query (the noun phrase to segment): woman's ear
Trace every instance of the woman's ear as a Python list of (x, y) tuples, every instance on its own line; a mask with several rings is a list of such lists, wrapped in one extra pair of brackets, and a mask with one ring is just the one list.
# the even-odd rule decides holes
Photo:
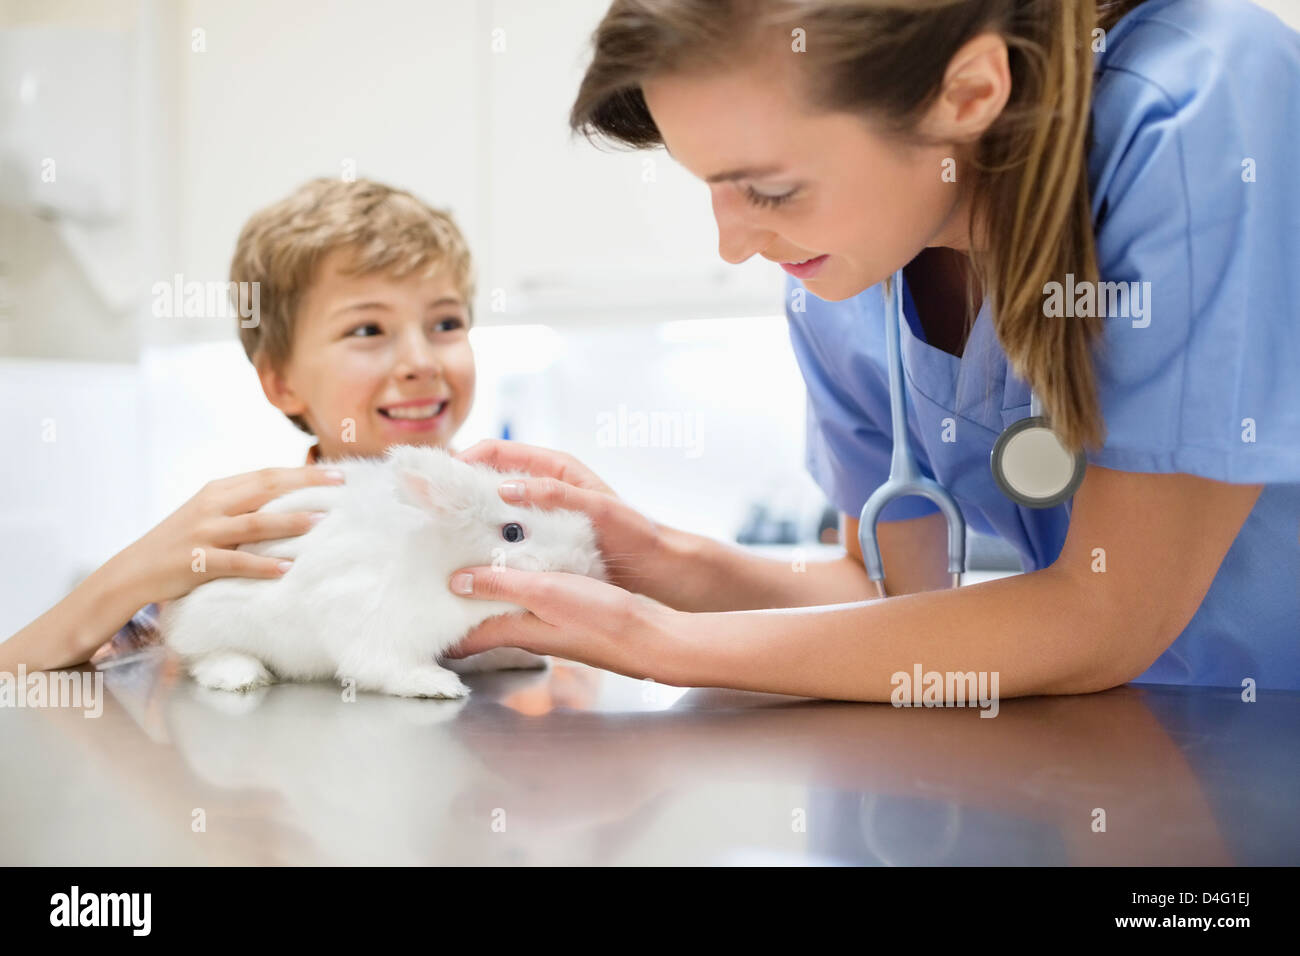
[(973, 37), (954, 54), (945, 73), (941, 90), (922, 121), (921, 128), (927, 138), (947, 143), (968, 143), (976, 141), (994, 122), (1002, 112), (1011, 94), (1011, 83), (1006, 42), (1000, 34), (987, 32)]

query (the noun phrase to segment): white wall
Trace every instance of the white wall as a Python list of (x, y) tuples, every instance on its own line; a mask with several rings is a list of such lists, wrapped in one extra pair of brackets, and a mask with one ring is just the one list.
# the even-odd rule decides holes
[(0, 448), (4, 456), (0, 474), (0, 640), (48, 609), (85, 576), (146, 529), (146, 491), (150, 477), (145, 463), (130, 456), (144, 446), (145, 413), (140, 376), (134, 366), (26, 359), (0, 359)]

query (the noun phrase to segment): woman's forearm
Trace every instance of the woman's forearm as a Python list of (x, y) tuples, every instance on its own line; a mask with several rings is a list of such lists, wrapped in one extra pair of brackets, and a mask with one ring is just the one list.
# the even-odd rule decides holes
[(96, 649), (113, 636), (150, 598), (139, 593), (123, 552), (111, 559), (88, 577), (61, 601), (0, 645), (0, 671), (12, 672), (21, 664), (32, 670), (67, 667), (85, 662)]
[(892, 675), (930, 672), (987, 675), (988, 687), (997, 673), (997, 697), (1093, 692), (1125, 682), (1149, 664), (1136, 649), (1156, 644), (1140, 630), (1158, 627), (1157, 618), (1130, 609), (1120, 612), (1077, 578), (1055, 567), (957, 589), (924, 592), (841, 606), (683, 615), (670, 673), (661, 679), (682, 686), (713, 686), (841, 700), (889, 701), (896, 686)]
[(658, 583), (644, 591), (649, 596), (682, 611), (732, 611), (768, 608), (806, 607), (862, 600), (876, 592), (861, 564), (848, 556), (826, 561), (780, 560), (760, 556), (740, 547), (688, 532), (664, 528), (664, 547), (652, 571), (651, 579)]

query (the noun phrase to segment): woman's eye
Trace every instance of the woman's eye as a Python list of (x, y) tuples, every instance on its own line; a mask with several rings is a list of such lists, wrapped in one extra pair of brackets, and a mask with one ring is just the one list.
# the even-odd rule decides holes
[(369, 335), (357, 335), (357, 333), (366, 330), (375, 330), (376, 334), (380, 333), (379, 326), (373, 323), (368, 323), (355, 328), (349, 332), (349, 336), (354, 337), (372, 337)]
[(525, 536), (524, 530), (520, 524), (516, 523), (507, 523), (502, 528), (502, 536), (505, 541), (512, 543), (516, 543), (523, 540)]
[(438, 327), (440, 331), (453, 331), (463, 326), (465, 322), (459, 317), (450, 317), (439, 320)]
[(772, 194), (758, 191), (751, 185), (745, 185), (744, 190), (747, 199), (754, 205), (765, 208), (772, 208), (780, 205), (792, 198), (797, 192), (798, 188), (791, 188), (782, 193)]

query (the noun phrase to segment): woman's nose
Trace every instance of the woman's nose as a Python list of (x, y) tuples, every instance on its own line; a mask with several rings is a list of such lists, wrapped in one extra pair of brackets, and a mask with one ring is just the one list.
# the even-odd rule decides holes
[(774, 235), (772, 231), (755, 226), (747, 217), (747, 210), (739, 208), (740, 200), (733, 187), (728, 184), (718, 184), (713, 187), (712, 203), (719, 236), (719, 254), (722, 259), (733, 264), (740, 264), (768, 245)]

